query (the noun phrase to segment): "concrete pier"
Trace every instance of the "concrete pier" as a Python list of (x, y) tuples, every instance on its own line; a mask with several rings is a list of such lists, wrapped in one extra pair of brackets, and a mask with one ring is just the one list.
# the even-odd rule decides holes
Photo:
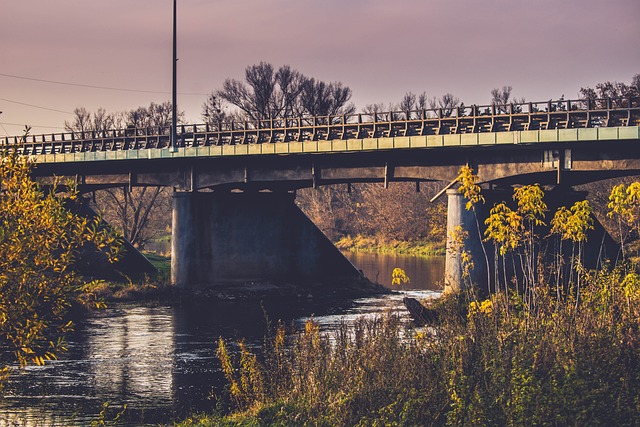
[[(455, 188), (447, 190), (447, 250), (445, 262), (445, 292), (458, 292), (464, 290), (467, 282), (476, 285), (480, 285), (480, 289), (486, 289), (487, 276), (485, 255), (482, 249), (482, 243), (478, 234), (477, 223), (472, 210), (467, 210), (465, 205), (467, 201)], [(473, 267), (469, 269), (469, 278), (463, 277), (462, 251), (468, 252), (471, 256)], [(461, 247), (457, 244), (453, 236), (458, 226), (466, 236)]]
[(171, 273), (172, 283), (180, 287), (210, 287), (223, 284), (254, 282), (289, 282), (316, 281), (351, 278), (360, 278), (361, 274), (305, 215), (294, 203), (294, 195), (286, 192), (254, 192), (234, 193), (226, 192), (175, 192), (173, 198), (172, 231), (172, 254)]

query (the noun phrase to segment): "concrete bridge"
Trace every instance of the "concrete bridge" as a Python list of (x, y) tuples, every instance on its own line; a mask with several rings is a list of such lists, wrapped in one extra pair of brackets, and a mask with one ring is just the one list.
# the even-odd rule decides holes
[[(35, 176), (46, 182), (56, 175), (75, 179), (84, 193), (114, 186), (170, 186), (174, 188), (172, 255), (172, 281), (179, 286), (206, 285), (229, 281), (323, 279), (357, 275), (356, 271), (293, 204), (295, 189), (342, 183), (378, 182), (386, 186), (395, 181), (421, 182), (430, 181), (452, 182), (462, 165), (471, 165), (489, 189), (499, 189), (522, 183), (537, 183), (565, 189), (592, 181), (640, 173), (640, 98), (589, 100), (565, 100), (534, 103), (462, 107), (450, 109), (387, 112), (324, 117), (308, 117), (179, 126), (177, 146), (170, 146), (170, 128), (90, 131), (6, 138), (4, 144), (18, 144), (22, 153), (36, 158)], [(450, 209), (460, 209), (459, 194), (448, 192)], [(453, 260), (448, 272), (458, 268)], [(453, 221), (464, 222), (462, 213)]]

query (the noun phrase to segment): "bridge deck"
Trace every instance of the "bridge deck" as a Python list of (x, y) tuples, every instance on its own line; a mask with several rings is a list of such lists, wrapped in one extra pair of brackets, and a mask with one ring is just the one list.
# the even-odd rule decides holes
[(453, 134), (421, 136), (369, 138), (362, 139), (278, 142), (269, 144), (236, 144), (185, 146), (174, 152), (167, 147), (162, 149), (112, 150), (61, 152), (56, 150), (52, 153), (36, 156), (36, 162), (41, 163), (82, 162), (93, 161), (200, 157), (311, 153), (353, 152), (394, 149), (448, 147), (463, 146), (485, 146), (496, 145), (593, 141), (640, 140), (640, 126), (629, 126), (625, 127), (570, 129), (536, 130), (480, 133), (476, 134)]
[(37, 156), (37, 162), (56, 162), (193, 156), (212, 156), (374, 150), (378, 149), (507, 144), (547, 142), (565, 142), (591, 140), (637, 139), (640, 122), (640, 98), (591, 100), (565, 100), (536, 103), (460, 107), (456, 108), (319, 117), (284, 118), (240, 123), (236, 122), (198, 125), (181, 125), (178, 130), (178, 152), (169, 151), (170, 127), (76, 132), (4, 138), (5, 145), (19, 145), (22, 154)]

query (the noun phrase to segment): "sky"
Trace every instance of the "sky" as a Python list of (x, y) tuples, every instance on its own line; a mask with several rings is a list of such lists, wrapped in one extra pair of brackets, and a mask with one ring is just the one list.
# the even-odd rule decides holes
[[(513, 96), (531, 101), (545, 101), (563, 96), (575, 100), (580, 88), (609, 80), (628, 83), (640, 70), (640, 0), (218, 0), (177, 0), (178, 40), (178, 106), (189, 123), (201, 123), (202, 105), (209, 93), (221, 87), (226, 78), (243, 79), (245, 67), (264, 61), (278, 67), (286, 64), (306, 75), (327, 82), (339, 81), (353, 90), (352, 101), (360, 111), (366, 104), (398, 102), (406, 92), (427, 93), (429, 97), (452, 93), (468, 104), (489, 104), (491, 89), (510, 84)], [(171, 100), (172, 64), (172, 0), (3, 0), (0, 11), (0, 136), (21, 134), (26, 123), (33, 127), (32, 133), (62, 132), (65, 120), (73, 120), (73, 109), (81, 106), (92, 112), (102, 107), (109, 112), (125, 111)]]

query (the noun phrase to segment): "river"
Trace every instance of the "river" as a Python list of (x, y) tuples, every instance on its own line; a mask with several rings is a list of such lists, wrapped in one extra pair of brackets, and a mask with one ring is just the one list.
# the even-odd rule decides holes
[(30, 366), (18, 371), (8, 382), (0, 400), (0, 426), (85, 426), (97, 418), (104, 403), (109, 401), (108, 420), (126, 403), (127, 407), (120, 425), (152, 425), (171, 422), (193, 412), (211, 411), (215, 388), (224, 382), (215, 357), (216, 340), (220, 337), (231, 339), (245, 338), (253, 346), (259, 346), (266, 329), (266, 322), (279, 320), (299, 326), (311, 315), (326, 331), (338, 323), (358, 316), (378, 314), (388, 310), (396, 310), (406, 317), (401, 297), (406, 294), (420, 298), (436, 297), (440, 293), (437, 283), (443, 279), (444, 257), (431, 258), (347, 253), (347, 257), (371, 279), (391, 288), (391, 273), (394, 267), (403, 268), (412, 280), (395, 294), (346, 301), (318, 302), (310, 301), (302, 305), (284, 301), (246, 302), (193, 303), (188, 305), (144, 307), (132, 305), (120, 305), (95, 312), (77, 323), (75, 332), (68, 338), (68, 351), (57, 360), (40, 367)]

